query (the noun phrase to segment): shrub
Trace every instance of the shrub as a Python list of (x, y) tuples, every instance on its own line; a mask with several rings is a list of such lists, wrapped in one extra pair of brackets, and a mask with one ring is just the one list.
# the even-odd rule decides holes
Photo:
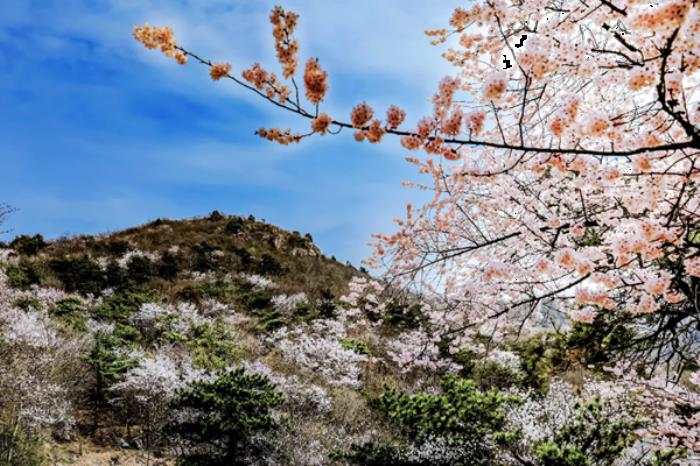
[(104, 247), (109, 254), (113, 257), (117, 258), (123, 256), (128, 252), (129, 248), (129, 244), (127, 241), (115, 239), (110, 239), (112, 240), (107, 241)]
[(254, 288), (249, 284), (241, 284), (240, 288), (241, 292), (239, 299), (249, 312), (255, 316), (257, 320), (259, 329), (265, 332), (273, 331), (283, 326), (287, 323), (283, 312), (276, 308), (272, 301), (273, 297), (271, 291), (267, 289)]
[(189, 344), (193, 352), (193, 365), (196, 367), (211, 370), (219, 370), (229, 365), (236, 359), (238, 352), (234, 337), (227, 329), (223, 323), (218, 321), (213, 323), (204, 323), (193, 326), (192, 331), (192, 335)]
[(52, 315), (59, 316), (69, 315), (81, 312), (84, 310), (84, 304), (81, 298), (72, 295), (58, 301), (55, 305), (50, 308), (49, 311)]
[(384, 392), (376, 403), (379, 408), (407, 437), (412, 444), (420, 445), (435, 438), (446, 438), (460, 445), (469, 446), (461, 452), (460, 463), (473, 465), (488, 464), (494, 453), (494, 439), (503, 433), (507, 423), (507, 407), (519, 401), (516, 397), (504, 394), (496, 390), (481, 391), (473, 381), (449, 375), (441, 381), (442, 393), (419, 393), (410, 395), (395, 389), (390, 389)]
[(366, 343), (358, 340), (347, 338), (349, 339), (343, 339), (340, 341), (343, 348), (353, 351), (358, 354), (370, 356), (371, 354), (369, 349)]
[(567, 422), (552, 439), (536, 443), (534, 447), (535, 456), (540, 459), (542, 466), (587, 466), (593, 464), (613, 464), (623, 450), (634, 442), (635, 438), (633, 431), (640, 426), (639, 421), (633, 417), (620, 419), (612, 419), (604, 408), (604, 404), (598, 399), (593, 399), (580, 406), (575, 417)]
[(40, 310), (43, 308), (41, 301), (37, 297), (33, 296), (23, 296), (17, 299), (12, 303), (16, 307), (27, 311), (31, 309)]
[[(420, 305), (416, 303), (412, 304), (404, 303), (397, 300), (390, 300), (386, 305), (385, 310), (381, 315), (384, 324), (389, 327), (401, 329), (412, 330), (418, 329), (424, 317)], [(376, 320), (379, 316), (373, 313), (368, 313), (368, 317), (372, 320)]]
[(15, 417), (8, 413), (1, 416), (0, 421), (0, 466), (40, 466), (47, 463), (42, 457), (41, 450), (42, 443), (40, 438), (32, 430), (25, 426)]
[(228, 233), (234, 235), (238, 233), (242, 230), (245, 225), (245, 221), (241, 217), (235, 216), (226, 223), (225, 230)]
[(134, 255), (129, 260), (127, 264), (127, 273), (126, 278), (129, 283), (136, 286), (142, 285), (148, 282), (154, 274), (154, 267), (152, 262), (147, 256)]
[(282, 267), (280, 263), (271, 255), (266, 253), (262, 255), (260, 262), (258, 263), (256, 272), (262, 275), (280, 275), (282, 272)]
[(308, 242), (307, 244), (308, 239), (306, 239), (297, 231), (293, 231), (287, 238), (287, 243), (290, 248), (304, 248), (308, 247)]
[(98, 264), (86, 256), (79, 258), (67, 258), (53, 259), (49, 261), (49, 267), (56, 277), (62, 282), (65, 289), (70, 292), (79, 292), (82, 294), (91, 294), (95, 295), (99, 294), (106, 284), (105, 276)]
[(208, 219), (210, 221), (214, 221), (214, 222), (223, 220), (226, 217), (217, 210), (214, 210), (209, 214)]
[(234, 247), (233, 250), (234, 254), (238, 257), (238, 271), (250, 271), (252, 266), (254, 262), (252, 254), (245, 248), (238, 248)]
[(39, 276), (32, 263), (22, 261), (18, 264), (7, 264), (5, 267), (5, 273), (7, 277), (9, 285), (14, 288), (21, 289), (26, 289), (34, 284), (38, 284), (40, 280)]
[(191, 268), (195, 271), (204, 273), (215, 269), (217, 265), (216, 259), (212, 256), (211, 252), (215, 250), (215, 248), (206, 242), (202, 242), (199, 244), (192, 246), (190, 253)]
[(174, 254), (169, 252), (165, 252), (161, 257), (159, 262), (157, 266), (157, 272), (158, 276), (167, 280), (172, 280), (176, 278), (181, 269), (179, 257)]
[(407, 454), (404, 450), (396, 446), (384, 444), (377, 444), (370, 442), (363, 444), (353, 444), (348, 451), (339, 451), (335, 452), (331, 455), (331, 459), (341, 461), (348, 464), (360, 466), (417, 466), (406, 459)]
[(335, 297), (331, 290), (327, 288), (322, 288), (319, 293), (319, 298), (317, 302), (317, 310), (319, 314), (322, 318), (331, 319), (335, 317), (336, 311)]
[(549, 336), (545, 337), (536, 337), (519, 343), (514, 346), (514, 350), (518, 353), (521, 358), (521, 370), (524, 375), (523, 385), (533, 388), (541, 393), (546, 393), (548, 386), (548, 381), (555, 368), (563, 364), (564, 342), (562, 338)]
[(41, 250), (47, 247), (48, 244), (45, 241), (42, 235), (37, 234), (33, 236), (23, 235), (18, 236), (10, 243), (10, 247), (20, 254), (28, 256), (34, 256)]
[(152, 300), (152, 296), (146, 293), (127, 291), (121, 291), (107, 298), (100, 304), (92, 309), (90, 313), (95, 318), (103, 320), (126, 323), (131, 314), (138, 311), (141, 305)]
[(121, 379), (124, 374), (130, 369), (135, 367), (139, 364), (129, 356), (127, 344), (116, 336), (99, 331), (95, 336), (90, 353), (84, 358), (91, 370), (93, 377), (92, 391), (93, 411), (93, 430), (97, 428), (99, 421), (99, 416), (105, 405), (107, 390)]
[(120, 289), (125, 287), (127, 283), (127, 277), (125, 272), (119, 265), (116, 261), (112, 260), (107, 266), (105, 272), (105, 282), (107, 287), (114, 289)]
[(217, 373), (216, 379), (211, 381), (206, 380), (196, 381), (178, 395), (172, 405), (174, 409), (180, 411), (167, 427), (168, 431), (177, 438), (182, 447), (181, 464), (188, 465), (233, 466), (255, 464), (254, 459), (262, 453), (260, 442), (255, 435), (273, 430), (278, 426), (270, 411), (282, 403), (282, 397), (265, 376), (258, 374), (249, 375), (242, 369)]

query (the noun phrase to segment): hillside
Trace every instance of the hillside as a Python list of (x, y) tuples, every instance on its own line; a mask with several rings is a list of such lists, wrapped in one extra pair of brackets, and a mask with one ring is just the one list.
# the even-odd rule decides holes
[[(588, 391), (581, 381), (588, 376), (587, 362), (605, 355), (580, 344), (581, 332), (568, 336), (534, 335), (496, 349), (486, 340), (463, 341), (461, 350), (430, 338), (428, 313), (440, 309), (439, 303), (426, 303), (373, 281), (366, 272), (324, 256), (309, 237), (254, 220), (212, 212), (208, 217), (177, 221), (161, 219), (116, 233), (45, 240), (40, 236), (19, 236), (0, 251), (0, 465), (231, 465), (235, 464), (308, 465), (612, 464), (610, 458), (631, 458), (641, 444), (634, 435), (636, 416), (618, 393), (601, 403), (597, 386)], [(595, 460), (588, 463), (548, 463), (541, 459), (564, 438)], [(585, 414), (585, 429), (575, 422)]]

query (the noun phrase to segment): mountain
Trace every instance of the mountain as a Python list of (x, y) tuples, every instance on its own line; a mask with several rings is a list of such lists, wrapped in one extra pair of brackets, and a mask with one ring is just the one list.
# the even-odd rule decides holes
[(578, 329), (571, 336), (547, 333), (497, 345), (486, 335), (460, 339), (458, 349), (448, 340), (432, 338), (431, 326), (451, 317), (449, 304), (395, 289), (361, 270), (323, 255), (310, 236), (287, 231), (251, 217), (229, 216), (215, 211), (206, 217), (183, 220), (158, 219), (144, 225), (108, 234), (68, 237), (48, 241), (39, 235), (22, 235), (0, 246), (0, 466), (75, 465), (392, 465), (417, 466), (553, 464), (546, 459), (563, 447), (596, 465), (632, 453), (644, 442), (635, 438), (636, 415), (617, 391), (601, 402), (599, 384), (583, 384), (592, 357), (605, 362), (604, 354), (587, 344), (591, 331)]

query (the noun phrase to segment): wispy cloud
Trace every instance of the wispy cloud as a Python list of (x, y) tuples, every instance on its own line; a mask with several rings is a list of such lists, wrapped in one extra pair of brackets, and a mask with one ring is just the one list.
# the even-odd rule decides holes
[[(305, 128), (308, 123), (278, 112), (233, 86), (209, 81), (206, 71), (196, 66), (182, 67), (135, 42), (130, 35), (134, 23), (170, 24), (183, 44), (214, 59), (231, 61), (237, 71), (257, 61), (276, 69), (267, 15), (276, 2), (264, 0), (115, 0), (95, 3), (87, 0), (9, 2), (0, 18), (0, 135), (4, 142), (0, 154), (7, 168), (0, 175), (0, 199), (21, 208), (11, 221), (16, 233), (37, 231), (53, 236), (69, 232), (93, 232), (119, 228), (157, 217), (203, 214), (215, 208), (244, 214), (251, 213), (286, 227), (311, 232), (328, 253), (357, 263), (367, 252), (365, 245), (371, 232), (389, 229), (392, 216), (400, 215), (407, 198), (417, 196), (399, 185), (400, 180), (414, 177), (413, 169), (403, 162), (404, 151), (395, 142), (378, 146), (356, 144), (348, 133), (334, 138), (318, 138), (296, 147), (279, 148), (252, 135), (260, 125)], [(327, 110), (341, 116), (356, 102), (366, 99), (380, 111), (392, 102), (405, 106), (413, 120), (429, 109), (428, 99), (440, 77), (451, 71), (421, 31), (443, 25), (458, 2), (289, 0), (284, 5), (302, 14), (299, 32), (303, 57), (319, 57), (332, 78)]]

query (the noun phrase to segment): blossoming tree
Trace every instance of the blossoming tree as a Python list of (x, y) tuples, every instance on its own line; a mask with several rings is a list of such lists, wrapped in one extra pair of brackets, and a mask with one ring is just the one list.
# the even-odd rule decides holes
[(577, 322), (633, 330), (632, 336), (617, 347), (652, 372), (660, 363), (681, 369), (698, 357), (700, 261), (699, 195), (700, 113), (698, 82), (700, 66), (700, 3), (689, 0), (667, 0), (656, 4), (634, 0), (486, 0), (455, 10), (446, 28), (427, 31), (434, 44), (448, 44), (444, 56), (455, 68), (454, 76), (444, 77), (432, 99), (433, 113), (420, 119), (415, 127), (404, 128), (405, 112), (392, 104), (383, 116), (365, 101), (355, 106), (347, 118), (322, 112), (329, 76), (316, 58), (308, 59), (300, 73), (299, 44), (294, 36), (299, 16), (276, 6), (270, 17), (281, 77), (255, 64), (236, 73), (229, 63), (213, 63), (177, 43), (170, 28), (145, 25), (134, 29), (134, 36), (148, 48), (158, 48), (184, 65), (189, 59), (208, 67), (212, 80), (229, 79), (272, 104), (311, 122), (308, 132), (274, 128), (257, 130), (258, 135), (281, 144), (297, 143), (308, 136), (338, 133), (341, 128), (354, 128), (355, 139), (377, 144), (390, 135), (400, 137), (404, 149), (424, 152), (425, 156), (406, 158), (432, 179), (433, 199), (417, 210), (409, 206), (395, 233), (376, 235), (376, 249), (370, 264), (385, 267), (395, 283), (411, 285), (422, 292), (441, 296), (450, 305), (431, 315), (435, 334), (450, 340), (454, 349), (486, 326), (494, 335), (503, 336), (527, 330), (543, 313), (560, 312)]

